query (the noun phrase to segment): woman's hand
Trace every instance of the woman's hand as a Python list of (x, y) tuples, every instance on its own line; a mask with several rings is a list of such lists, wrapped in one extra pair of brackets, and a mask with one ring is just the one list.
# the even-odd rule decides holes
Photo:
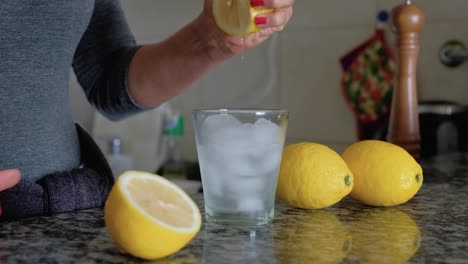
[(146, 45), (139, 49), (133, 57), (129, 67), (128, 84), (131, 96), (136, 103), (145, 108), (155, 107), (179, 94), (214, 67), (219, 64), (249, 48), (255, 47), (264, 41), (274, 33), (283, 30), (290, 19), (292, 14), (292, 7), (294, 0), (250, 0), (252, 5), (259, 8), (275, 9), (273, 13), (258, 15), (257, 24), (262, 30), (243, 37), (231, 36), (222, 31), (215, 22), (212, 11), (212, 1), (227, 1), (225, 0), (205, 0), (203, 11), (197, 18), (170, 37), (162, 42)]
[(0, 170), (0, 191), (10, 188), (17, 184), (19, 182), (21, 173), (20, 172), (18, 169), (10, 169), (8, 170)]
[(220, 46), (219, 49), (226, 52), (232, 52), (231, 56), (239, 53), (246, 49), (254, 47), (260, 44), (270, 37), (273, 33), (278, 32), (283, 30), (291, 18), (293, 11), (293, 6), (294, 0), (250, 0), (252, 6), (258, 8), (274, 9), (275, 11), (271, 13), (258, 15), (256, 20), (258, 27), (262, 28), (260, 31), (253, 33), (242, 38), (237, 36), (231, 36), (223, 32), (219, 29), (214, 21), (212, 10), (212, 1), (225, 1), (227, 0), (205, 0), (204, 9), (201, 16), (210, 21), (204, 25), (209, 25), (211, 30), (218, 31), (216, 35), (218, 39), (217, 42)]
[[(10, 169), (8, 170), (0, 170), (0, 191), (7, 189), (12, 187), (18, 183), (21, 177), (21, 172), (17, 169)], [(0, 205), (0, 216), (2, 215), (2, 211), (1, 204)]]

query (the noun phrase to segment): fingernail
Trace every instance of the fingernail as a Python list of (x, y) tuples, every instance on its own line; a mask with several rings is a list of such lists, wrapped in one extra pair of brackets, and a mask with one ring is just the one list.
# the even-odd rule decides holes
[(251, 1), (251, 6), (253, 7), (264, 6), (264, 0), (251, 0), (250, 3)]
[(254, 21), (256, 25), (263, 25), (267, 23), (267, 18), (265, 17), (255, 17)]

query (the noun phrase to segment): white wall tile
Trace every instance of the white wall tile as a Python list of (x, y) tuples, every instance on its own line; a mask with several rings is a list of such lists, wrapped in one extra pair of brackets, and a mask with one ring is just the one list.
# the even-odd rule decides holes
[(468, 45), (468, 31), (466, 25), (446, 23), (438, 24), (427, 24), (421, 38), (421, 50), (418, 68), (419, 94), (420, 98), (425, 100), (434, 99), (440, 99), (456, 101), (464, 104), (468, 104), (468, 62), (457, 68), (451, 69), (441, 64), (438, 56), (439, 50), (447, 40), (455, 39), (459, 40)]
[(133, 32), (140, 41), (147, 42), (146, 41), (169, 36), (194, 19), (201, 12), (203, 5), (203, 0), (168, 0), (123, 0), (123, 5), (129, 22)]
[(321, 142), (352, 142), (355, 138), (354, 116), (346, 104), (340, 89), (340, 80), (342, 71), (338, 59), (352, 48), (360, 44), (364, 40), (370, 37), (372, 31), (371, 27), (356, 29), (322, 29), (312, 30), (307, 34), (296, 32), (286, 32), (282, 34), (281, 50), (282, 54), (281, 69), (281, 106), (290, 110), (290, 119), (288, 137)]
[(375, 21), (375, 12), (376, 4), (375, 0), (351, 0), (353, 1), (339, 0), (314, 1), (308, 0), (296, 0), (295, 3), (294, 15), (288, 28), (292, 30), (305, 29), (313, 27), (337, 27), (362, 25), (366, 25)]

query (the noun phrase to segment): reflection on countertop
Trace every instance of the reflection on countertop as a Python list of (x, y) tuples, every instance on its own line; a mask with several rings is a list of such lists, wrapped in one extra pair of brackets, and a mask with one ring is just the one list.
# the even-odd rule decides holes
[[(292, 208), (281, 202), (277, 202), (274, 222), (270, 225), (253, 228), (236, 228), (204, 223), (202, 230), (184, 249), (166, 259), (155, 261), (151, 263), (354, 263), (466, 263), (468, 257), (468, 156), (464, 154), (453, 154), (439, 157), (422, 163), (425, 170), (425, 183), (419, 193), (409, 202), (401, 206), (389, 208), (378, 208), (362, 205), (349, 198), (326, 210), (303, 210)], [(103, 220), (102, 209), (93, 209), (84, 211), (47, 217), (41, 217), (0, 224), (0, 262), (8, 263), (25, 262), (35, 263), (40, 262), (102, 262), (106, 263), (127, 262), (137, 263), (143, 261), (119, 253), (106, 231)], [(203, 198), (200, 193), (192, 196), (202, 210)]]

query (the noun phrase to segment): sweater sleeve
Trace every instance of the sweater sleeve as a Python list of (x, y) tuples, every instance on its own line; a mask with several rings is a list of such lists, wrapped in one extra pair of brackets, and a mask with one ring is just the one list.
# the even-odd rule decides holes
[(73, 60), (73, 68), (79, 82), (85, 93), (88, 100), (98, 111), (111, 120), (117, 121), (146, 110), (135, 102), (131, 97), (128, 89), (127, 78), (128, 70), (131, 59), (139, 47), (136, 43), (135, 39), (131, 32), (122, 9), (120, 0), (95, 0), (95, 7), (90, 22), (77, 47)]

